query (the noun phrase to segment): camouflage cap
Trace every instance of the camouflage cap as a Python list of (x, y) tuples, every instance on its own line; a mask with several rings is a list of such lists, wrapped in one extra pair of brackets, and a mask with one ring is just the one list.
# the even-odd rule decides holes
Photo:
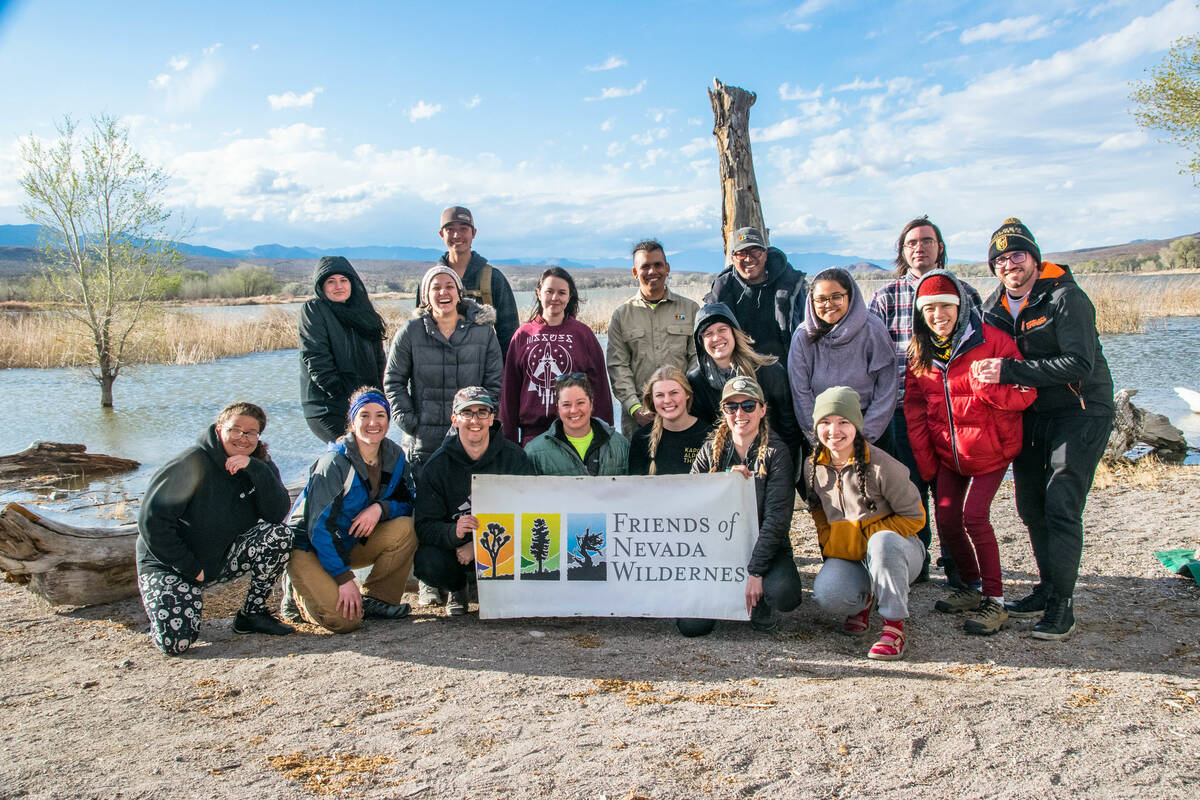
[(469, 386), (458, 390), (453, 397), (452, 406), (452, 413), (457, 414), (470, 406), (483, 405), (493, 410), (495, 409), (495, 402), (488, 391), (480, 386)]

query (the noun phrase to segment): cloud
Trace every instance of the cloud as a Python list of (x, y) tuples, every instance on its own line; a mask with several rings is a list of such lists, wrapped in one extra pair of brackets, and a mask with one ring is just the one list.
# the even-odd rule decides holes
[(692, 139), (688, 144), (679, 148), (679, 152), (686, 158), (693, 158), (700, 153), (710, 149), (716, 149), (715, 140), (711, 137), (698, 137)]
[(212, 56), (222, 47), (222, 43), (219, 42), (214, 44), (209, 47), (203, 49), (204, 56)]
[(965, 29), (960, 35), (959, 39), (962, 44), (1005, 38), (1017, 41), (1027, 41), (1048, 37), (1052, 31), (1051, 26), (1041, 24), (1039, 16), (1027, 16), (1016, 18), (1011, 18), (993, 23), (985, 23)]
[(794, 32), (805, 32), (810, 30), (813, 26), (809, 19), (830, 4), (832, 0), (806, 0), (784, 14), (782, 20), (785, 27)]
[(648, 146), (655, 141), (667, 138), (670, 132), (666, 127), (659, 127), (661, 128), (650, 129), (641, 134), (635, 134), (630, 136), (630, 140), (636, 144), (644, 146)]
[(822, 87), (818, 86), (815, 90), (810, 91), (806, 91), (797, 87), (793, 87), (788, 83), (785, 82), (779, 86), (779, 93), (781, 100), (788, 101), (804, 100), (820, 98), (822, 95)]
[(1143, 130), (1137, 130), (1114, 135), (1105, 139), (1097, 148), (1102, 151), (1121, 151), (1139, 148), (1150, 141), (1149, 137)]
[(299, 108), (313, 108), (315, 97), (323, 92), (323, 87), (318, 86), (301, 95), (288, 91), (280, 95), (268, 95), (267, 100), (272, 110), (276, 111)]
[(432, 104), (426, 103), (423, 99), (416, 104), (410, 107), (409, 112), (410, 121), (414, 122), (421, 119), (428, 119), (441, 112), (443, 107), (439, 104)]
[(154, 78), (149, 80), (148, 83), (152, 88), (159, 89), (165, 89), (169, 84), (171, 80), (171, 75), (164, 73), (158, 75)]
[(881, 88), (885, 85), (881, 79), (877, 77), (867, 83), (857, 76), (852, 82), (839, 85), (833, 89), (834, 92), (857, 91), (872, 90)]
[(818, 100), (801, 104), (800, 109), (803, 116), (789, 118), (762, 128), (751, 128), (750, 135), (753, 142), (769, 142), (797, 136), (805, 132), (830, 128), (838, 124), (842, 119), (842, 106), (835, 97), (824, 103)]
[(612, 130), (614, 126), (615, 118), (608, 118), (601, 123), (600, 128), (601, 131), (607, 132)]
[(260, 47), (261, 46), (257, 43), (253, 43), (255, 44), (251, 44), (250, 49), (252, 52), (257, 51)]
[(169, 66), (175, 71), (181, 71), (189, 65), (189, 59), (184, 56), (176, 56), (169, 59), (168, 62)]
[(220, 46), (219, 44), (203, 49), (204, 57), (198, 62), (194, 63), (184, 56), (176, 56), (168, 59), (168, 66), (175, 74), (161, 73), (148, 81), (149, 87), (164, 94), (165, 106), (172, 111), (186, 111), (198, 108), (210, 92), (217, 86), (224, 74), (224, 65), (215, 55)]
[(611, 87), (602, 89), (600, 95), (595, 97), (586, 97), (585, 101), (592, 101), (612, 99), (630, 96), (641, 93), (647, 84), (647, 80), (643, 79), (635, 86), (631, 88)]
[(482, 101), (481, 95), (475, 94), (471, 99), (464, 104), (467, 109), (473, 109), (479, 106)]
[(615, 55), (610, 55), (605, 61), (599, 64), (585, 66), (584, 69), (589, 72), (606, 71), (622, 67), (627, 65), (627, 61), (623, 58)]

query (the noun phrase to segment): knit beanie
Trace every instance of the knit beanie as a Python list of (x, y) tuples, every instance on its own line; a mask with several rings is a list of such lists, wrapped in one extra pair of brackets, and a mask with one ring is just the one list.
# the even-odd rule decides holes
[(443, 274), (452, 276), (459, 293), (461, 299), (464, 295), (464, 286), (461, 279), (453, 269), (443, 265), (439, 265), (431, 268), (424, 274), (421, 280), (419, 290), (418, 302), (420, 306), (429, 306), (428, 292), (434, 278)]
[(836, 415), (843, 417), (852, 423), (858, 432), (862, 432), (864, 422), (859, 394), (851, 388), (843, 386), (837, 386), (825, 390), (816, 397), (813, 412), (813, 420), (814, 428), (825, 416)]
[(995, 274), (994, 262), (997, 257), (1005, 253), (1013, 251), (1026, 251), (1031, 253), (1037, 263), (1041, 264), (1041, 257), (1040, 250), (1031, 231), (1017, 218), (1013, 217), (1005, 220), (999, 229), (994, 232), (990, 241), (988, 256), (989, 269)]
[(947, 303), (957, 305), (961, 304), (957, 286), (949, 276), (944, 274), (935, 274), (920, 282), (916, 296), (915, 307), (919, 311), (928, 304), (935, 303)]

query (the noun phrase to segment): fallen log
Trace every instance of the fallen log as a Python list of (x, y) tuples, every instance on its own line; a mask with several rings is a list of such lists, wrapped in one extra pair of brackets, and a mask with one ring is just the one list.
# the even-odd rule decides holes
[(87, 479), (137, 470), (140, 466), (138, 461), (101, 454), (86, 453), (86, 445), (38, 441), (19, 453), (0, 456), (0, 488), (11, 488), (21, 486), (34, 477), (42, 481), (56, 482), (65, 479)]
[(1163, 415), (1138, 408), (1132, 402), (1132, 398), (1138, 393), (1138, 389), (1123, 389), (1115, 394), (1115, 410), (1113, 428), (1103, 459), (1108, 464), (1130, 461), (1125, 454), (1139, 444), (1147, 446), (1156, 455), (1167, 460), (1181, 459), (1188, 453), (1188, 444), (1182, 431), (1176, 427)]

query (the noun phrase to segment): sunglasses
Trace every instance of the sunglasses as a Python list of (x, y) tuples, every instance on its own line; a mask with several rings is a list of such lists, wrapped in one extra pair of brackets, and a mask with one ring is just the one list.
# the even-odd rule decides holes
[(723, 408), (726, 413), (731, 415), (736, 413), (739, 409), (747, 414), (751, 413), (759, 406), (759, 401), (750, 399), (738, 402), (728, 402), (723, 404)]
[(570, 380), (579, 380), (587, 378), (586, 373), (580, 372), (576, 372), (568, 374), (560, 374), (555, 380), (556, 383), (561, 383)]

